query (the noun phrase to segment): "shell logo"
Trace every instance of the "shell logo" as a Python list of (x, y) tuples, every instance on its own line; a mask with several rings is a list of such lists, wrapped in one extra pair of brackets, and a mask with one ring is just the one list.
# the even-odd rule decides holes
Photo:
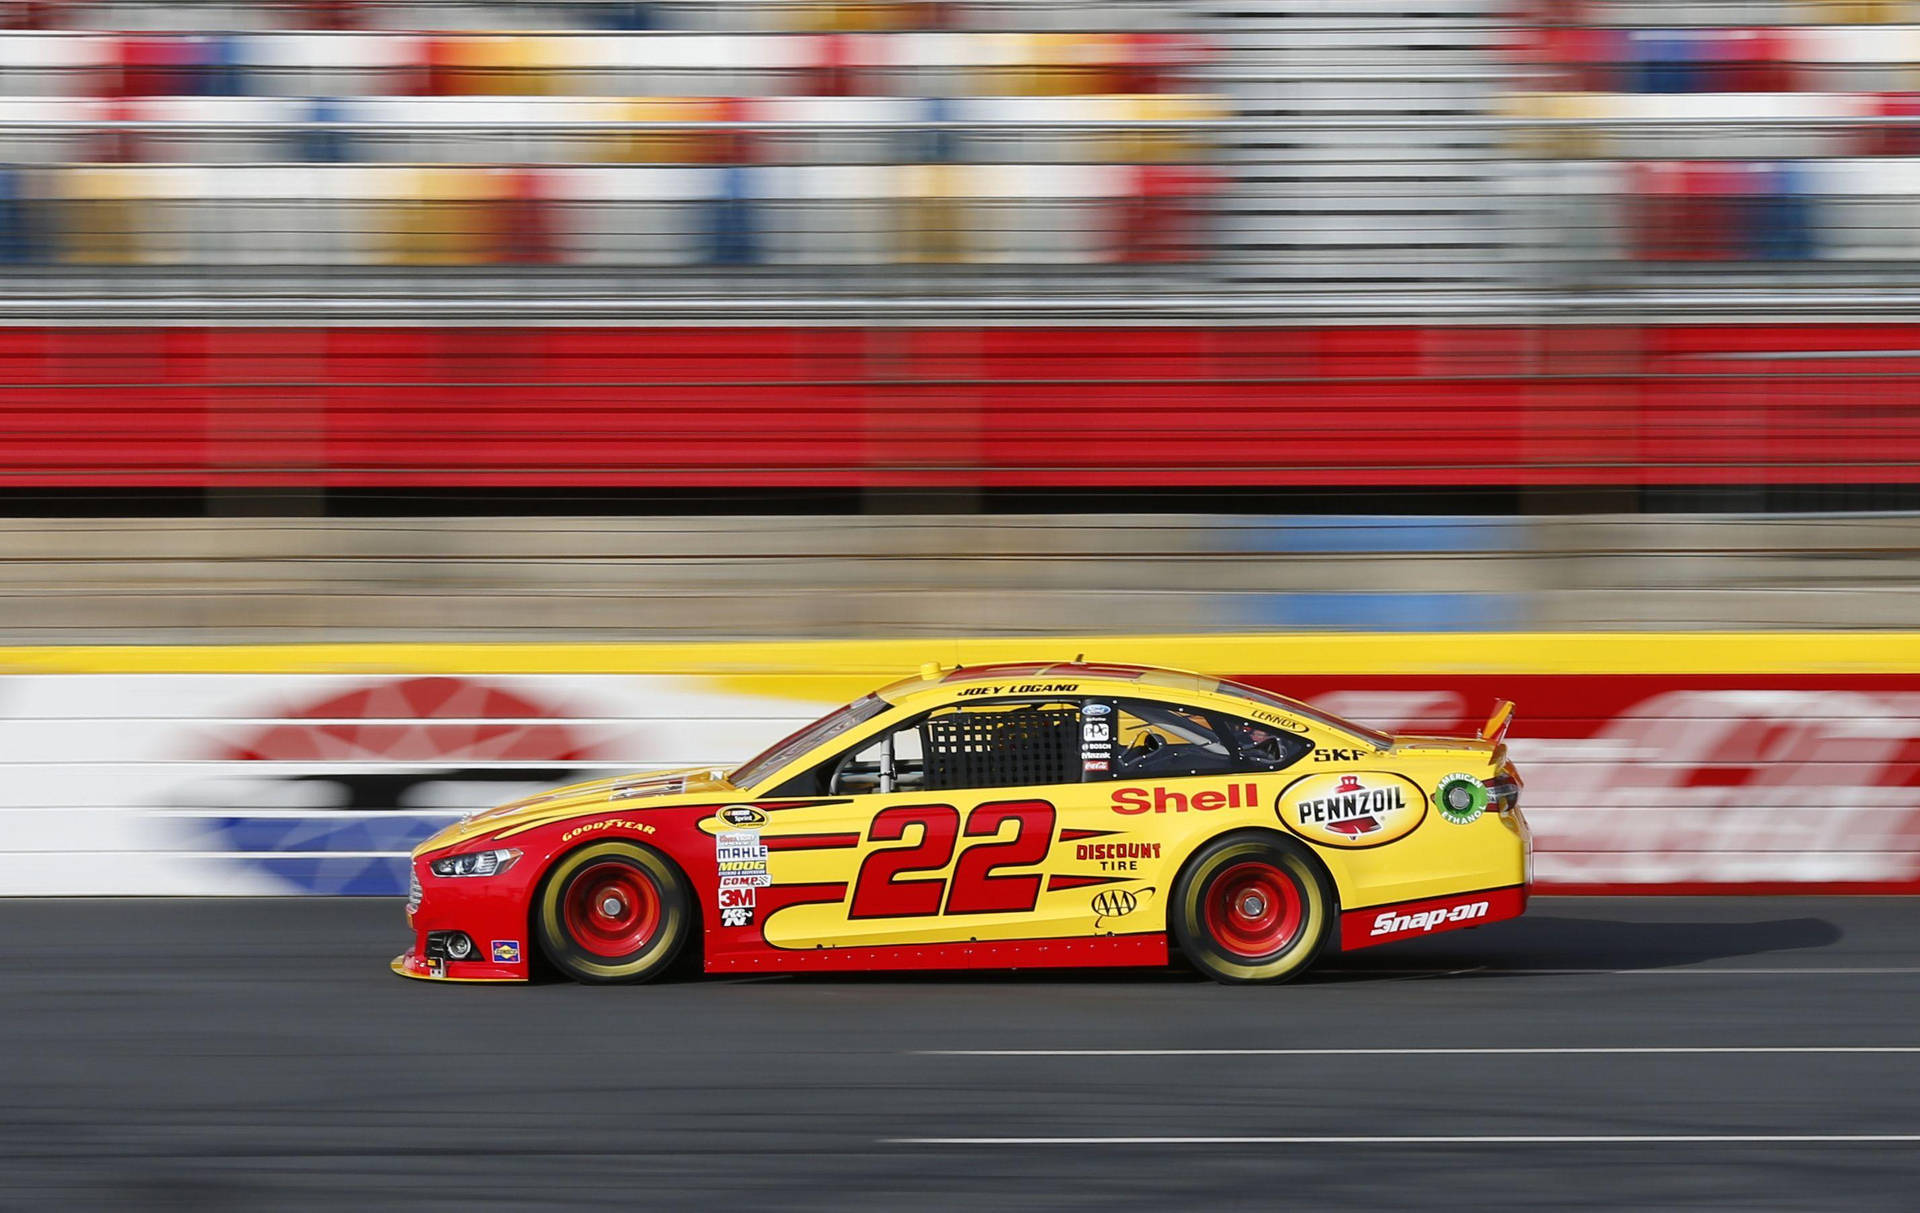
[(1383, 845), (1407, 836), (1423, 821), (1428, 807), (1427, 796), (1413, 780), (1389, 772), (1321, 773), (1296, 780), (1281, 792), (1275, 807), (1282, 824), (1291, 832), (1317, 845), (1353, 849)]

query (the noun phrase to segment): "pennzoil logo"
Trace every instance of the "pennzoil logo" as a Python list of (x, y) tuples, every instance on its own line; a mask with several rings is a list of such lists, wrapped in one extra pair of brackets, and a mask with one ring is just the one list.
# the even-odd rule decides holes
[(1419, 786), (1404, 776), (1386, 772), (1312, 774), (1295, 781), (1281, 793), (1275, 808), (1283, 825), (1294, 833), (1318, 845), (1356, 849), (1383, 845), (1410, 834), (1424, 819), (1429, 800)]

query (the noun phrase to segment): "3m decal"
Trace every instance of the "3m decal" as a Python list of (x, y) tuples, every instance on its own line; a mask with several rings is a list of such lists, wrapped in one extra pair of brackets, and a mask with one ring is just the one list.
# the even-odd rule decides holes
[(1173, 812), (1204, 811), (1253, 807), (1258, 801), (1256, 785), (1251, 782), (1229, 784), (1224, 790), (1214, 789), (1187, 791), (1161, 787), (1122, 787), (1114, 789), (1110, 795), (1112, 811), (1124, 815)]
[(522, 956), (520, 940), (492, 940), (490, 947), (492, 962), (499, 964), (518, 964)]
[(1280, 793), (1275, 809), (1285, 828), (1318, 845), (1346, 848), (1362, 848), (1383, 845), (1406, 836), (1423, 821), (1428, 803), (1422, 788), (1402, 775), (1384, 772), (1310, 774), (1294, 782)]
[(1433, 797), (1433, 802), (1445, 821), (1458, 825), (1470, 824), (1482, 816), (1489, 802), (1489, 790), (1479, 779), (1469, 774), (1457, 773), (1444, 776), (1439, 782)]
[(1041, 865), (1052, 846), (1056, 814), (1053, 804), (1038, 799), (980, 804), (967, 815), (966, 838), (997, 837), (1008, 822), (1015, 824), (1011, 838), (967, 845), (950, 881), (942, 875), (914, 875), (941, 872), (952, 859), (960, 836), (960, 813), (950, 805), (899, 806), (877, 813), (867, 835), (868, 843), (906, 841), (909, 830), (917, 826), (917, 837), (907, 846), (875, 850), (867, 855), (854, 884), (848, 914), (852, 919), (930, 916), (948, 914), (1025, 912), (1034, 909), (1042, 886), (1040, 873), (1005, 874), (1000, 869)]
[(723, 910), (745, 908), (754, 908), (757, 904), (757, 893), (754, 887), (723, 887), (718, 890), (718, 907)]

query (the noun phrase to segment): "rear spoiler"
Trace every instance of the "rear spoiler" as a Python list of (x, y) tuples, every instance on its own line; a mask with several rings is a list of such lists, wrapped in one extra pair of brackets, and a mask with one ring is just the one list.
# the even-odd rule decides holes
[(1481, 739), (1498, 745), (1502, 743), (1514, 716), (1515, 706), (1512, 700), (1500, 699), (1480, 732)]

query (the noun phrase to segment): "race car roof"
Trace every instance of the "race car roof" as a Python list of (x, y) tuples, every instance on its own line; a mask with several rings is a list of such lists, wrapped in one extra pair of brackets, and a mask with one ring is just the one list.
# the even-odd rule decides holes
[(1191, 672), (1133, 665), (1075, 662), (1029, 662), (960, 667), (925, 671), (920, 677), (905, 679), (882, 688), (876, 693), (896, 706), (907, 699), (937, 694), (944, 699), (953, 693), (955, 685), (986, 682), (1005, 683), (1011, 687), (1043, 684), (1126, 683), (1169, 690), (1203, 693), (1216, 692), (1220, 680)]

